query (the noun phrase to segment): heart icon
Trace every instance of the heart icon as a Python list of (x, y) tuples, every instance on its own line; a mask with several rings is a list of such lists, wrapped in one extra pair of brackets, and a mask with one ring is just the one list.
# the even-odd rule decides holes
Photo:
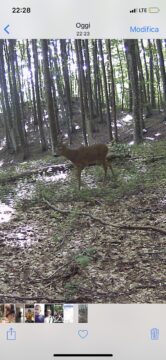
[(83, 339), (87, 337), (88, 335), (88, 330), (80, 330), (79, 329), (78, 334), (80, 337), (81, 338)]

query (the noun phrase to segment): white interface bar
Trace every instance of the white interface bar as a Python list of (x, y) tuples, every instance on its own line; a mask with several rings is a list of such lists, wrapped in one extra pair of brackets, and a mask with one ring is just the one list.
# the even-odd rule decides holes
[(6, 0), (0, 12), (0, 38), (15, 38), (19, 39), (28, 38), (129, 38), (166, 38), (165, 16), (166, 10), (166, 2), (162, 0), (156, 2), (147, 0), (143, 2), (137, 1), (105, 0), (86, 0), (82, 1), (76, 0), (49, 0), (45, 1), (35, 0), (16, 1), (10, 0)]
[[(0, 358), (6, 360), (10, 359), (25, 360), (33, 359), (48, 360), (52, 359), (63, 360), (108, 360), (105, 358), (120, 360), (165, 360), (166, 348), (166, 343), (165, 338), (166, 330), (165, 326), (166, 322), (166, 309), (165, 305), (159, 304), (92, 304), (88, 306), (88, 323), (78, 323), (75, 318), (74, 323), (52, 324), (0, 324)], [(78, 305), (74, 305), (76, 313)]]

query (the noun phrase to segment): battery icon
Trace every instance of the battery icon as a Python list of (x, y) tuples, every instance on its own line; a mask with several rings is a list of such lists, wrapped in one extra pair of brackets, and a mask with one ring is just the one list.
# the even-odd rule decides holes
[(148, 10), (149, 13), (159, 13), (160, 11), (161, 10), (157, 7), (149, 7)]

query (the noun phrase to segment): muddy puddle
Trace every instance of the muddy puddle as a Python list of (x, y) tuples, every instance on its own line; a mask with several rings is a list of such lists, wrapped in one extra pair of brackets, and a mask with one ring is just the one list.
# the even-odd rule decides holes
[[(0, 201), (0, 236), (6, 245), (14, 247), (23, 247), (30, 246), (38, 240), (36, 236), (36, 226), (32, 219), (31, 224), (20, 224), (19, 219), (18, 212), (17, 214), (16, 204), (18, 200), (30, 200), (34, 196), (36, 189), (36, 181), (40, 181), (46, 183), (61, 181), (65, 180), (67, 176), (67, 171), (59, 171), (55, 173), (49, 171), (46, 173), (33, 175), (33, 178), (25, 178), (17, 181), (17, 183), (13, 184), (13, 191), (9, 192), (3, 201)], [(1, 225), (3, 226), (2, 231), (1, 230)], [(13, 222), (10, 224), (11, 220)]]
[(13, 207), (6, 204), (0, 201), (0, 223), (7, 222), (9, 222), (11, 220), (12, 216), (15, 212), (14, 208)]

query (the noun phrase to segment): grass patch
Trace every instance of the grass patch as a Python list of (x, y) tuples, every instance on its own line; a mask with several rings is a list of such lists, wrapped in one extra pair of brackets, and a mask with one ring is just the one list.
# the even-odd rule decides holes
[[(84, 202), (90, 202), (94, 199), (113, 201), (122, 197), (126, 194), (131, 194), (136, 191), (139, 191), (143, 189), (153, 189), (166, 184), (166, 148), (165, 141), (155, 141), (157, 142), (146, 143), (131, 146), (120, 144), (114, 144), (113, 147), (117, 154), (121, 154), (122, 157), (113, 162), (115, 177), (112, 176), (110, 169), (108, 171), (107, 180), (105, 184), (103, 182), (104, 172), (101, 166), (97, 166), (86, 168), (82, 173), (82, 186), (80, 192), (78, 189), (78, 184), (74, 169), (69, 172), (67, 178), (63, 181), (59, 180), (48, 183), (44, 183), (42, 180), (36, 181), (35, 186), (36, 190), (31, 200), (26, 202), (26, 206), (32, 206), (37, 203), (41, 203), (42, 199), (45, 198), (54, 205), (61, 203), (66, 204), (64, 208), (69, 208), (69, 204), (74, 205), (71, 209), (72, 213), (67, 216), (71, 225), (74, 218), (76, 217), (78, 210), (75, 203)], [(12, 175), (16, 173), (16, 168), (11, 171), (0, 171), (0, 179), (5, 179), (5, 186), (0, 186), (0, 197), (4, 198), (9, 191), (14, 191), (15, 184), (8, 184), (7, 180)], [(123, 156), (130, 152), (131, 157), (125, 159)], [(55, 212), (54, 216), (56, 219), (62, 217)], [(150, 160), (156, 157), (160, 158), (156, 161), (152, 161)], [(50, 159), (50, 155), (48, 155), (48, 159)]]
[(91, 261), (91, 258), (89, 256), (83, 255), (79, 255), (81, 256), (77, 256), (76, 255), (75, 260), (80, 266), (84, 268), (85, 267), (89, 265)]
[(0, 170), (0, 183), (4, 184), (8, 182), (9, 182), (12, 177), (17, 175), (17, 172), (15, 167), (12, 168), (3, 170)]
[(153, 141), (149, 142), (145, 142), (142, 144), (136, 145), (132, 145), (131, 148), (131, 152), (133, 156), (148, 157), (164, 156), (165, 158), (166, 154), (166, 146), (165, 141)]
[[(131, 146), (132, 157), (124, 161), (118, 161), (113, 165), (115, 173), (115, 177), (114, 179), (110, 171), (108, 171), (107, 181), (103, 185), (103, 178), (104, 174), (102, 168), (97, 166), (95, 167), (91, 167), (82, 172), (82, 184), (83, 182), (80, 192), (77, 187), (77, 181), (73, 173), (65, 184), (59, 182), (47, 185), (42, 184), (38, 184), (39, 198), (46, 197), (50, 201), (54, 203), (63, 201), (68, 202), (89, 201), (95, 198), (103, 199), (111, 201), (124, 196), (126, 194), (132, 193), (138, 190), (159, 186), (160, 182), (165, 182), (166, 176), (166, 147), (163, 141), (150, 144), (144, 144)], [(163, 156), (163, 159), (153, 162), (148, 162), (148, 159), (154, 156)], [(94, 183), (96, 187), (93, 187)]]
[(117, 143), (113, 141), (112, 141), (110, 145), (108, 146), (109, 148), (109, 152), (111, 155), (115, 155), (115, 156), (123, 158), (127, 156), (130, 156), (131, 154), (131, 146), (130, 146), (127, 144), (121, 143)]
[(0, 185), (0, 201), (5, 202), (7, 198), (9, 199), (13, 197), (15, 193), (15, 191), (10, 184), (6, 184), (4, 185)]
[(66, 291), (66, 299), (69, 299), (67, 298), (72, 297), (76, 294), (77, 294), (80, 284), (79, 283), (75, 283), (74, 285), (70, 283), (66, 283), (68, 284), (65, 284), (64, 288)]

